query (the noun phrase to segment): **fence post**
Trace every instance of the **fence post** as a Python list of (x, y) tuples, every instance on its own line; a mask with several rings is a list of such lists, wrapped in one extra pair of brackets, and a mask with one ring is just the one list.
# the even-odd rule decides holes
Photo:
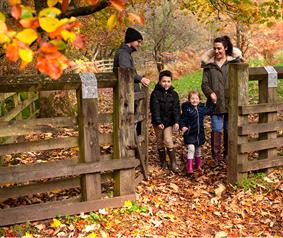
[[(268, 74), (264, 79), (259, 81), (259, 103), (276, 103), (277, 101), (277, 87), (269, 87), (268, 84)], [(259, 116), (259, 123), (271, 123), (275, 121), (277, 121), (277, 112), (269, 112), (265, 113), (260, 113)], [(259, 151), (259, 159), (267, 159), (265, 158), (272, 159), (276, 157), (277, 157), (277, 148), (271, 148), (271, 149)], [(278, 132), (274, 131), (273, 132), (263, 133), (259, 133), (259, 140), (276, 139), (277, 137), (277, 133)]]
[[(80, 162), (86, 163), (87, 162), (100, 161), (100, 152), (98, 130), (98, 102), (97, 96), (93, 98), (84, 98), (83, 94), (84, 94), (82, 87), (77, 91), (78, 109), (79, 138), (80, 152)], [(101, 198), (101, 176), (99, 172), (95, 174), (87, 174), (81, 176), (81, 197), (82, 201), (93, 200)]]
[(142, 115), (144, 115), (145, 116), (143, 122), (142, 120), (141, 129), (141, 134), (144, 138), (144, 142), (143, 142), (141, 147), (143, 148), (142, 152), (144, 156), (145, 163), (145, 167), (148, 168), (148, 130), (147, 126), (148, 122), (148, 118), (149, 112), (148, 114), (149, 106), (149, 94), (148, 89), (147, 87), (143, 87), (142, 90), (144, 92), (145, 96), (141, 104), (141, 109)]
[(239, 153), (239, 144), (249, 141), (247, 136), (239, 136), (238, 127), (248, 122), (248, 117), (244, 115), (240, 115), (239, 106), (248, 105), (248, 87), (249, 73), (248, 64), (239, 63), (241, 64), (233, 64), (229, 65), (229, 120), (228, 131), (229, 135), (228, 142), (228, 155), (227, 178), (229, 183), (233, 184), (241, 179), (247, 175), (243, 173), (239, 173), (238, 166), (239, 164), (243, 164), (247, 161), (248, 155)]
[[(113, 110), (113, 129), (114, 159), (129, 159), (130, 157), (129, 148), (134, 145), (134, 132), (135, 128), (134, 123), (134, 85), (133, 74), (132, 70), (128, 69), (124, 69), (118, 68), (118, 78), (116, 86), (114, 87)], [(117, 196), (131, 194), (135, 193), (135, 168), (131, 169), (127, 169), (114, 172), (114, 195)]]

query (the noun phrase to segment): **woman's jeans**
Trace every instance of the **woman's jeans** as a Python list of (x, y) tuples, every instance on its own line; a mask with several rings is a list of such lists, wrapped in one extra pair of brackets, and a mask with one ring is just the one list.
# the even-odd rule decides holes
[(211, 118), (212, 131), (215, 132), (222, 132), (224, 128), (224, 132), (227, 132), (228, 130), (228, 113), (225, 113), (223, 114), (212, 115)]

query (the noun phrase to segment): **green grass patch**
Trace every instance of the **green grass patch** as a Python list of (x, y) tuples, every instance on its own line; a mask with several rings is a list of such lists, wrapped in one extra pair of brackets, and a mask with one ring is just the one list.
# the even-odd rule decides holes
[(197, 71), (193, 73), (192, 74), (186, 75), (182, 77), (178, 80), (174, 80), (173, 82), (173, 86), (174, 86), (176, 91), (178, 92), (181, 99), (187, 98), (188, 92), (192, 90), (196, 90), (200, 92), (203, 98), (204, 98), (204, 94), (203, 94), (201, 89), (202, 75), (202, 71)]
[(271, 184), (267, 182), (264, 178), (266, 177), (266, 173), (258, 172), (256, 173), (251, 173), (247, 178), (243, 178), (242, 180), (237, 183), (236, 182), (237, 187), (244, 189), (244, 191), (249, 191), (247, 190), (256, 191), (257, 187), (259, 186), (268, 190), (269, 191), (271, 191), (273, 189)]

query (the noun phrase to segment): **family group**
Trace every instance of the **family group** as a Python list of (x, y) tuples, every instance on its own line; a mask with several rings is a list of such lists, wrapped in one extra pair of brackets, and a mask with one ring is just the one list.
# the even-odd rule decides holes
[[(172, 85), (173, 76), (171, 71), (165, 70), (160, 72), (158, 82), (151, 94), (150, 99), (150, 109), (153, 127), (155, 132), (157, 144), (157, 149), (161, 167), (165, 169), (169, 169), (176, 173), (179, 170), (176, 162), (176, 152), (174, 148), (173, 135), (173, 131), (181, 130), (187, 150), (186, 170), (187, 174), (192, 174), (194, 169), (202, 170), (202, 154), (201, 147), (205, 142), (204, 116), (209, 115), (211, 119), (211, 149), (212, 157), (217, 164), (221, 160), (227, 161), (228, 157), (228, 115), (229, 87), (228, 66), (232, 63), (239, 63), (242, 59), (242, 55), (240, 50), (234, 46), (228, 36), (222, 36), (214, 39), (211, 49), (205, 52), (201, 58), (201, 66), (203, 69), (203, 74), (201, 88), (207, 99), (206, 103), (201, 103), (201, 94), (197, 91), (192, 91), (188, 92), (187, 101), (180, 105), (179, 96)], [(140, 76), (135, 69), (134, 61), (131, 54), (138, 49), (143, 40), (142, 34), (134, 28), (127, 28), (125, 35), (125, 40), (116, 51), (114, 59), (114, 68), (130, 68), (134, 69), (134, 88), (135, 92), (140, 91), (140, 84), (147, 87), (151, 81), (148, 78)], [(139, 125), (137, 125), (137, 133), (139, 133)], [(224, 149), (222, 155), (222, 144)]]

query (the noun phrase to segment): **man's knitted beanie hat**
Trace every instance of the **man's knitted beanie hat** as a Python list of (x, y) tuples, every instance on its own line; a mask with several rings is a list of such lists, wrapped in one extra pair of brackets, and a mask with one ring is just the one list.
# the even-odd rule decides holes
[(139, 32), (133, 28), (127, 28), (125, 36), (125, 43), (128, 43), (139, 40), (143, 40), (143, 38), (140, 32)]

